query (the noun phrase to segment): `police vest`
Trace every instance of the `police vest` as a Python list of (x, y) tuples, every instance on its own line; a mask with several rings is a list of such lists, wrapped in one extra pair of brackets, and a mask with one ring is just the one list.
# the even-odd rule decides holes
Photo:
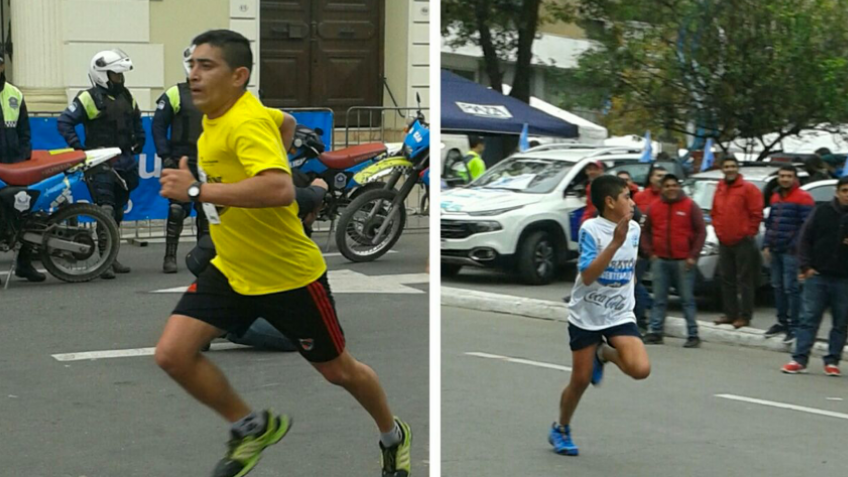
[(174, 116), (171, 126), (171, 143), (172, 155), (179, 157), (180, 155), (197, 156), (196, 144), (202, 132), (202, 123), (203, 113), (196, 108), (192, 100), (188, 83), (181, 83), (176, 86), (169, 88), (166, 94), (174, 112)]
[(118, 147), (125, 151), (130, 150), (135, 142), (133, 125), (136, 100), (130, 95), (119, 95), (114, 97), (95, 87), (82, 92), (78, 97), (80, 102), (85, 110), (88, 120), (84, 124), (86, 139), (85, 144), (86, 148)]
[(23, 101), (23, 96), (20, 90), (14, 86), (6, 82), (5, 88), (0, 93), (0, 108), (2, 108), (2, 113), (4, 121), (1, 127), (6, 128), (16, 128), (20, 115), (20, 108)]

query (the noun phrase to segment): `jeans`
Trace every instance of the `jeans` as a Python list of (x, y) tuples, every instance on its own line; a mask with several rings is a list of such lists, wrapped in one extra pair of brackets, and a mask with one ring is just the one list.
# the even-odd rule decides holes
[(650, 260), (641, 258), (637, 258), (636, 267), (635, 303), (634, 312), (637, 321), (637, 325), (644, 327), (646, 323), (646, 310), (652, 307), (652, 299), (642, 281), (643, 276), (650, 266)]
[(799, 321), (801, 302), (800, 288), (797, 278), (799, 271), (797, 256), (786, 253), (771, 253), (771, 284), (774, 289), (778, 323), (782, 325), (789, 330), (794, 330)]
[[(760, 267), (760, 253), (753, 238), (747, 237), (731, 247), (720, 243), (719, 250), (719, 265), (721, 277), (722, 297), (724, 311), (726, 316), (733, 319), (741, 318), (747, 320), (751, 320), (753, 316), (756, 284)], [(738, 297), (741, 293), (741, 303)]]
[(225, 338), (234, 343), (255, 347), (261, 349), (276, 351), (297, 351), (297, 347), (284, 335), (266, 320), (259, 318), (251, 324), (248, 329), (241, 331), (228, 333)]
[(810, 353), (815, 341), (825, 310), (830, 307), (833, 320), (833, 326), (830, 332), (828, 354), (824, 358), (825, 364), (837, 365), (841, 358), (842, 351), (846, 342), (846, 331), (848, 331), (848, 278), (823, 277), (817, 274), (806, 281), (803, 288), (803, 297), (804, 305), (796, 331), (797, 340), (793, 360), (805, 366), (807, 365)]
[(652, 262), (652, 270), (654, 299), (649, 332), (662, 334), (668, 303), (669, 290), (673, 284), (680, 297), (684, 315), (687, 323), (687, 332), (689, 337), (698, 337), (698, 328), (696, 318), (696, 307), (694, 293), (696, 266), (686, 270), (686, 260), (677, 260), (657, 259)]

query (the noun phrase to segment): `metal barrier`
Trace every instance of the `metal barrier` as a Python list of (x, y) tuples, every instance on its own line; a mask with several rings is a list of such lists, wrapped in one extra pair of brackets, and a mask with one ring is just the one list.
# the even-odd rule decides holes
[[(398, 148), (403, 141), (408, 120), (415, 117), (419, 110), (426, 116), (430, 108), (405, 107), (350, 107), (346, 113), (346, 124), (357, 124), (361, 126), (353, 128), (345, 127), (345, 147), (370, 142), (380, 142), (389, 144), (398, 143)], [(407, 228), (418, 229), (424, 229), (429, 228), (429, 210), (422, 210), (421, 203), (426, 192), (423, 186), (418, 185), (413, 189), (406, 201), (406, 206), (408, 214)], [(351, 121), (355, 118), (355, 122)]]

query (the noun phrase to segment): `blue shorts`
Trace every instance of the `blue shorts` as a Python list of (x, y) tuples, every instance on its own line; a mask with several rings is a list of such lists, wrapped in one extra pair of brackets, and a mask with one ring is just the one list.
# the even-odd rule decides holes
[(633, 336), (641, 339), (642, 336), (636, 324), (632, 322), (628, 322), (620, 325), (604, 329), (596, 330), (586, 330), (578, 327), (570, 323), (568, 328), (570, 339), (570, 347), (572, 351), (575, 351), (600, 344), (605, 336), (608, 342), (610, 338), (616, 336)]

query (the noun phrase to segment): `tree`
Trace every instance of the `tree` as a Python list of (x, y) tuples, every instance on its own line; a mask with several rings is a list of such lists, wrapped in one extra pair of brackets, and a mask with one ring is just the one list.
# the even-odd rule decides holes
[(532, 48), (539, 26), (547, 22), (560, 21), (568, 21), (572, 18), (573, 6), (560, 0), (442, 0), (442, 36), (453, 34), (454, 38), (448, 44), (453, 47), (471, 44), (479, 46), (483, 50), (484, 67), (492, 88), (499, 92), (503, 92), (503, 62), (515, 61), (515, 75), (510, 96), (529, 103)]
[[(596, 108), (611, 97), (619, 115), (635, 115), (650, 118), (644, 128), (661, 128), (671, 132), (687, 133), (693, 123), (703, 127), (702, 138), (711, 137), (727, 152), (726, 143), (741, 138), (747, 139), (749, 149), (758, 141), (765, 145), (761, 158), (776, 148), (782, 139), (803, 129), (820, 128), (833, 130), (848, 120), (848, 11), (838, 0), (602, 0), (580, 0), (580, 17), (603, 27), (586, 30), (591, 38), (600, 46), (583, 54), (574, 77), (576, 82), (591, 91), (579, 98), (581, 103)], [(776, 138), (765, 141), (764, 136), (776, 132)]]

